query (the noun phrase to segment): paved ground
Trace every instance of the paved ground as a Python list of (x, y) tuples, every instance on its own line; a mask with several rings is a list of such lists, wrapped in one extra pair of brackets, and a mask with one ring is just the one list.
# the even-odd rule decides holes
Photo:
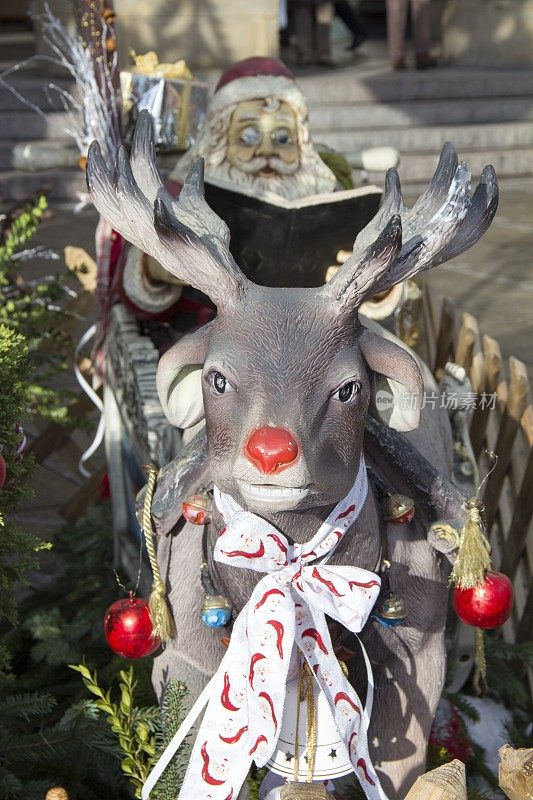
[(514, 355), (526, 363), (533, 379), (533, 188), (529, 180), (504, 181), (500, 188), (500, 204), (493, 224), (485, 236), (478, 244), (461, 256), (448, 263), (438, 267), (429, 274), (428, 280), (440, 293), (453, 299), (460, 309), (470, 312), (478, 319), (482, 332), (487, 333), (499, 341), (504, 356)]

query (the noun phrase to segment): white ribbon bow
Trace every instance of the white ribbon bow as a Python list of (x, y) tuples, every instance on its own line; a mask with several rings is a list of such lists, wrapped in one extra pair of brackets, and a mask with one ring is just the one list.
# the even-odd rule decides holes
[(355, 483), (350, 492), (335, 508), (312, 539), (307, 544), (290, 544), (284, 535), (262, 518), (245, 511), (229, 496), (214, 488), (214, 499), (226, 525), (218, 538), (214, 552), (215, 561), (267, 573), (257, 584), (248, 602), (235, 621), (229, 646), (218, 670), (164, 755), (145, 785), (142, 795), (144, 800), (199, 713), (207, 693), (210, 698), (179, 796), (180, 800), (235, 800), (254, 760), (258, 767), (264, 766), (275, 750), (281, 726), (288, 673), (295, 644), (303, 654), (330, 706), (337, 729), (346, 746), (356, 773), (369, 800), (386, 800), (368, 753), (367, 735), (368, 719), (358, 696), (344, 675), (335, 656), (325, 617), (326, 614), (356, 634), (361, 631), (375, 603), (380, 587), (380, 577), (369, 571), (351, 566), (330, 566), (325, 563), (310, 563), (330, 555), (359, 514), (365, 502), (368, 487), (365, 465), (363, 459)]

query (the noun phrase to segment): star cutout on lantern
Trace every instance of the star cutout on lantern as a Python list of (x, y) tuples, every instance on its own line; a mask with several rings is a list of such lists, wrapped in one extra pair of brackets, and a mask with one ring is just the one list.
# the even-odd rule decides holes
[(334, 749), (332, 749), (329, 755), (332, 759), (335, 759), (337, 756), (336, 750)]
[(288, 752), (285, 753), (286, 761), (288, 762), (292, 761), (292, 760), (294, 757), (292, 753)]

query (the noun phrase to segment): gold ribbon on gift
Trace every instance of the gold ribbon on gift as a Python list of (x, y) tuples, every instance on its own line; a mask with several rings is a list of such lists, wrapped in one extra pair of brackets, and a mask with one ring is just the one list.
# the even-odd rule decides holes
[(131, 68), (131, 72), (145, 75), (170, 79), (193, 80), (194, 76), (183, 59), (173, 63), (160, 63), (157, 55), (155, 51), (149, 51), (143, 55), (137, 55), (134, 50), (130, 50), (130, 55), (135, 64)]
[(129, 70), (121, 72), (121, 86), (124, 106), (127, 111), (131, 108), (132, 82), (134, 75), (142, 75), (148, 77), (178, 81), (182, 84), (182, 90), (179, 96), (179, 104), (175, 111), (176, 149), (183, 151), (187, 149), (187, 135), (189, 128), (189, 105), (194, 77), (186, 62), (182, 59), (173, 63), (160, 63), (156, 51), (150, 51), (139, 55), (131, 48), (130, 55), (135, 64)]

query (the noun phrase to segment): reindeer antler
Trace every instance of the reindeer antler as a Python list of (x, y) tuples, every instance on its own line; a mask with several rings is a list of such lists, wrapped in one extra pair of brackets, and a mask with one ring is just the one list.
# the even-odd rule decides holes
[(158, 260), (166, 270), (204, 292), (218, 305), (227, 304), (232, 297), (245, 290), (247, 280), (229, 253), (229, 231), (226, 225), (209, 207), (204, 199), (203, 176), (203, 159), (198, 160), (190, 170), (178, 200), (174, 200), (164, 187), (157, 167), (152, 116), (144, 109), (140, 114), (135, 131), (130, 162), (123, 147), (117, 150), (114, 176), (110, 175), (97, 142), (91, 143), (87, 163), (87, 185), (94, 204), (102, 216), (127, 240)]
[[(395, 169), (387, 173), (384, 199), (379, 212), (357, 237), (353, 253), (323, 290), (337, 302), (356, 308), (371, 295), (388, 289), (402, 281), (458, 255), (474, 244), (487, 230), (496, 212), (498, 201), (498, 186), (493, 166), (486, 166), (474, 194), (470, 197), (470, 168), (466, 162), (458, 163), (456, 152), (449, 142), (443, 148), (437, 169), (426, 190), (411, 209), (404, 206), (399, 177)], [(397, 228), (399, 217), (403, 241), (398, 247), (397, 237), (393, 255), (392, 248), (383, 246)]]

